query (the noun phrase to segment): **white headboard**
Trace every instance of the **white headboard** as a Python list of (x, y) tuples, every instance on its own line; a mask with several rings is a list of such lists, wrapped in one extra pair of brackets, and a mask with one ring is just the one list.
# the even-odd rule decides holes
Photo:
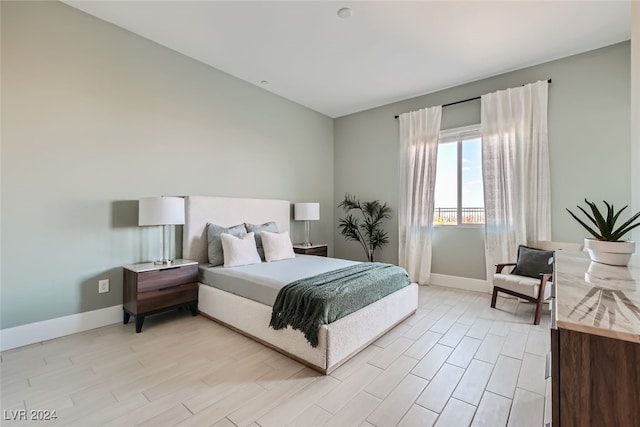
[(185, 196), (185, 223), (183, 231), (183, 258), (203, 263), (208, 262), (206, 224), (211, 223), (226, 227), (244, 223), (261, 224), (270, 221), (276, 221), (279, 232), (290, 231), (291, 205), (289, 201), (281, 200), (236, 198), (200, 196)]

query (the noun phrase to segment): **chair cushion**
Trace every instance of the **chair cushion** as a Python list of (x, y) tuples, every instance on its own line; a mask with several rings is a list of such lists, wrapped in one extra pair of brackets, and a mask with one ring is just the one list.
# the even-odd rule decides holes
[[(495, 286), (537, 299), (540, 283), (540, 279), (535, 279), (528, 277), (509, 274), (505, 274), (495, 273), (493, 279), (494, 286)], [(547, 282), (544, 292), (544, 301), (550, 297), (551, 289), (550, 282)]]
[(554, 251), (543, 250), (522, 245), (519, 245), (518, 250), (518, 255), (517, 264), (511, 274), (539, 279), (542, 272), (544, 274), (553, 272), (553, 261)]

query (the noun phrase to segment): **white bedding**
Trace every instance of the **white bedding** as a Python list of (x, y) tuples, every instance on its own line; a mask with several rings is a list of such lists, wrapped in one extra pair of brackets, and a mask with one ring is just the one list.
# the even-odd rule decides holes
[[(198, 307), (200, 313), (259, 341), (325, 374), (332, 371), (383, 334), (415, 312), (418, 301), (418, 284), (412, 284), (330, 324), (321, 326), (319, 332), (319, 345), (315, 348), (310, 346), (301, 332), (289, 328), (276, 331), (268, 326), (272, 310), (271, 306), (210, 286), (200, 285)], [(183, 257), (207, 265), (207, 239), (206, 226), (208, 222), (228, 226), (243, 223), (261, 224), (270, 221), (276, 221), (279, 232), (288, 231), (291, 215), (291, 202), (280, 200), (244, 199), (198, 196), (187, 196), (185, 200), (185, 225), (183, 231)], [(262, 265), (276, 274), (280, 272), (279, 261)], [(312, 261), (321, 257), (310, 257)]]
[(280, 289), (287, 284), (303, 278), (311, 277), (319, 274), (357, 264), (358, 262), (340, 259), (314, 256), (310, 255), (297, 255), (296, 258), (236, 267), (208, 267), (202, 264), (199, 269), (199, 282), (267, 305), (272, 306)]

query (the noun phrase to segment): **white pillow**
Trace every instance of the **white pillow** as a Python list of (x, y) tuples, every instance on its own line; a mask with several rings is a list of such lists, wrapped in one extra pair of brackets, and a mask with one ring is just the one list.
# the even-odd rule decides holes
[(265, 255), (265, 260), (269, 262), (287, 259), (294, 258), (295, 256), (289, 234), (287, 231), (280, 233), (276, 233), (265, 231), (261, 232), (263, 246)]
[(258, 253), (255, 240), (254, 233), (252, 232), (241, 237), (237, 237), (227, 233), (222, 233), (220, 236), (223, 249), (224, 263), (224, 267), (230, 267), (261, 263), (262, 261)]

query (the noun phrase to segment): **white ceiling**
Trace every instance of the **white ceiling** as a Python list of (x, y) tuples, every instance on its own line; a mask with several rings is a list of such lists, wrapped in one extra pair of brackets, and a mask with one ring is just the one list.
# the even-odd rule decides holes
[[(66, 0), (65, 3), (239, 78), (331, 117), (337, 117), (608, 45), (630, 39), (631, 12), (630, 1), (450, 1), (338, 1), (159, 1), (153, 0), (125, 1)], [(337, 10), (348, 6), (353, 12), (349, 19), (338, 18)]]

